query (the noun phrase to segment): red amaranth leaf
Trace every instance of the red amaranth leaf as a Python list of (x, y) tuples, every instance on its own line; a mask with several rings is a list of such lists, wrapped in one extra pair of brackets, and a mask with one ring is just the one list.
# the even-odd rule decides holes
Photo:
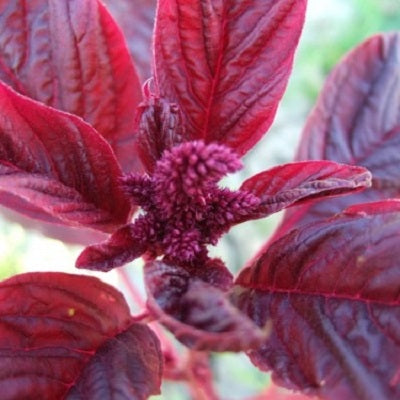
[(57, 0), (17, 1), (0, 0), (0, 79), (21, 93), (55, 108), (80, 116), (93, 126), (112, 146), (124, 170), (132, 170), (137, 160), (132, 151), (134, 111), (141, 98), (140, 85), (122, 34), (110, 15), (99, 0)]
[(162, 374), (162, 359), (159, 341), (153, 332), (145, 325), (136, 323), (131, 325), (127, 330), (105, 342), (98, 350), (86, 366), (76, 383), (66, 396), (66, 400), (85, 400), (92, 399), (113, 400), (117, 399), (136, 400), (147, 399), (150, 395), (159, 394)]
[(157, 0), (105, 0), (104, 2), (122, 29), (129, 49), (142, 82), (143, 82), (151, 76), (151, 72), (152, 38)]
[(302, 209), (290, 210), (286, 213), (283, 223), (275, 237), (279, 237), (293, 227), (333, 215), (352, 204), (381, 200), (400, 196), (400, 110), (400, 33), (385, 33), (370, 38), (348, 54), (332, 72), (326, 82), (315, 107), (309, 117), (302, 136), (297, 156), (297, 160), (322, 159), (367, 167), (373, 175), (371, 188), (359, 193), (317, 203)]
[(112, 150), (105, 140), (92, 128), (77, 117), (55, 110), (18, 94), (0, 82), (0, 202), (4, 205), (18, 211), (46, 221), (63, 223), (67, 225), (84, 226), (106, 231), (111, 231), (128, 220), (130, 213), (130, 205), (119, 185), (121, 172)]
[(275, 167), (260, 173), (246, 180), (239, 189), (248, 192), (258, 197), (261, 201), (255, 217), (259, 218), (264, 217), (288, 207), (300, 204), (323, 197), (332, 196), (336, 196), (362, 190), (370, 185), (371, 175), (364, 167), (351, 166), (328, 161), (303, 161), (305, 162), (290, 163)]
[[(0, 388), (3, 400), (22, 399), (79, 399), (76, 393), (86, 394), (85, 400), (98, 399), (113, 400), (116, 391), (137, 395), (132, 399), (144, 399), (147, 395), (159, 392), (162, 359), (157, 339), (150, 329), (143, 325), (132, 322), (128, 306), (120, 292), (96, 278), (59, 273), (30, 273), (16, 276), (0, 283)], [(119, 376), (114, 376), (114, 370), (118, 370)], [(120, 347), (125, 347), (123, 357)], [(135, 372), (131, 366), (136, 366)], [(107, 376), (107, 382), (102, 379)], [(130, 346), (128, 351), (125, 346)]]
[(398, 244), (400, 237), (400, 201), (386, 201), (354, 206), (330, 220), (314, 223), (292, 231), (272, 244), (267, 251), (261, 254), (238, 276), (233, 302), (260, 326), (271, 320), (272, 333), (268, 340), (258, 349), (250, 352), (250, 357), (254, 364), (263, 370), (272, 370), (274, 378), (281, 384), (329, 399), (367, 400), (384, 399), (394, 399), (400, 397), (400, 334), (397, 321), (400, 317), (400, 300), (399, 296), (400, 278), (400, 248)]
[(374, 171), (378, 180), (392, 180), (398, 177), (398, 169), (389, 165), (397, 162), (398, 152), (390, 152), (390, 147), (398, 141), (392, 132), (400, 123), (400, 98), (398, 94), (400, 87), (400, 33), (387, 33), (371, 37), (349, 53), (334, 69), (328, 78), (315, 107), (308, 119), (297, 156), (298, 159), (326, 159), (351, 164), (362, 165)]
[(267, 329), (260, 329), (234, 306), (229, 302), (226, 290), (231, 282), (231, 276), (228, 270), (218, 262), (216, 266), (206, 265), (191, 270), (181, 267), (174, 266), (158, 261), (146, 263), (145, 270), (145, 280), (148, 297), (147, 304), (149, 309), (161, 323), (173, 333), (177, 339), (189, 347), (196, 350), (229, 351), (240, 351), (255, 347), (261, 343), (268, 334)]
[(306, 5), (306, 0), (263, 0), (221, 1), (197, 0), (190, 2), (182, 0), (160, 0), (158, 8), (155, 32), (155, 75), (158, 94), (169, 101), (177, 103), (182, 111), (186, 127), (186, 140), (204, 139), (206, 142), (217, 141), (233, 148), (242, 156), (257, 142), (270, 126), (286, 86), (288, 77), (292, 67), (293, 56), (303, 24)]
[(121, 266), (141, 256), (146, 250), (147, 245), (145, 239), (141, 242), (140, 238), (136, 238), (132, 233), (132, 225), (128, 224), (115, 232), (103, 243), (91, 245), (84, 249), (76, 261), (76, 267), (83, 269), (97, 270), (105, 272), (117, 267)]

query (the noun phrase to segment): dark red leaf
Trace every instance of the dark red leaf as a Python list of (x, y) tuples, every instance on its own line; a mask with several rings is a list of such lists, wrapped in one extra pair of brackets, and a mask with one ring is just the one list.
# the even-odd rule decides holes
[(400, 82), (398, 77), (400, 65), (399, 55), (400, 51), (400, 33), (388, 33), (375, 36), (367, 40), (347, 55), (330, 74), (314, 109), (308, 119), (298, 153), (297, 159), (327, 159), (350, 164), (362, 165), (374, 171), (378, 180), (392, 180), (398, 176), (398, 170), (393, 167), (387, 169), (389, 165), (396, 161), (398, 156), (396, 152), (390, 150), (399, 140), (393, 131), (400, 123), (400, 100), (398, 93)]
[(261, 200), (256, 217), (261, 218), (281, 210), (284, 208), (296, 205), (322, 197), (331, 196), (336, 196), (362, 190), (370, 185), (371, 181), (371, 175), (365, 168), (340, 164), (328, 161), (305, 161), (303, 162), (292, 163), (281, 165), (260, 173), (246, 180), (242, 185), (240, 190), (249, 192), (256, 196)]
[(318, 222), (293, 231), (272, 244), (267, 251), (260, 255), (242, 272), (237, 280), (235, 303), (260, 326), (271, 320), (273, 334), (259, 349), (250, 352), (251, 359), (260, 369), (267, 370), (272, 369), (274, 377), (280, 384), (328, 399), (366, 400), (379, 399), (397, 399), (400, 395), (400, 332), (398, 322), (400, 318), (400, 269), (399, 265), (400, 255), (400, 201), (387, 201), (355, 206), (327, 221)]
[(129, 49), (142, 82), (143, 82), (151, 76), (151, 72), (152, 38), (157, 0), (105, 0), (104, 2), (122, 29)]
[(134, 112), (141, 97), (140, 85), (122, 34), (104, 6), (97, 0), (62, 0), (50, 2), (46, 0), (28, 1), (16, 1), (0, 0), (0, 79), (21, 93), (58, 109), (81, 116), (97, 130), (111, 144), (124, 170), (130, 170), (137, 161), (132, 151)]
[(76, 383), (67, 395), (65, 400), (86, 400), (90, 399), (115, 400), (145, 400), (151, 395), (160, 393), (162, 370), (162, 359), (160, 347), (157, 337), (147, 326), (135, 323), (131, 325), (126, 331), (110, 339), (99, 349), (86, 366)]
[(104, 271), (104, 272), (120, 266), (141, 256), (146, 250), (147, 245), (145, 241), (141, 241), (140, 238), (134, 236), (131, 229), (132, 225), (128, 224), (118, 230), (110, 236), (108, 240), (103, 243), (92, 245), (84, 249), (76, 261), (76, 267), (78, 268)]
[(301, 141), (297, 156), (297, 160), (323, 159), (363, 166), (369, 169), (373, 176), (371, 188), (357, 194), (333, 199), (317, 203), (305, 209), (290, 210), (286, 213), (283, 223), (276, 237), (280, 236), (293, 227), (330, 216), (353, 204), (400, 196), (400, 109), (400, 98), (398, 94), (400, 89), (400, 33), (387, 33), (372, 37), (350, 52), (332, 72), (327, 81), (314, 109), (308, 119)]
[[(84, 399), (115, 399), (115, 385), (120, 385), (118, 391), (139, 395), (133, 399), (143, 399), (144, 394), (159, 392), (161, 356), (157, 340), (148, 327), (132, 322), (128, 307), (122, 295), (112, 287), (92, 277), (55, 273), (30, 273), (16, 276), (0, 283), (0, 382), (1, 398), (5, 400), (20, 399), (62, 399), (71, 390), (75, 393), (84, 390), (94, 389), (100, 392), (87, 391), (92, 396)], [(106, 372), (117, 370), (123, 380), (110, 374), (106, 382), (102, 382), (103, 362), (107, 362)], [(132, 346), (129, 351), (125, 348), (125, 357), (121, 357), (121, 347)], [(133, 365), (138, 366), (135, 374), (132, 370)], [(109, 385), (107, 392), (101, 391)], [(66, 398), (80, 398), (72, 396)]]
[(52, 222), (57, 221), (69, 225), (81, 225), (109, 232), (128, 220), (130, 213), (130, 206), (119, 184), (121, 171), (110, 147), (95, 130), (79, 118), (42, 105), (16, 93), (6, 86), (0, 83), (0, 201), (3, 205), (36, 218)]
[(157, 88), (160, 96), (171, 102), (176, 102), (182, 111), (186, 127), (186, 140), (203, 139), (207, 142), (216, 141), (230, 146), (242, 155), (254, 145), (267, 130), (271, 123), (287, 83), (288, 76), (291, 70), (294, 53), (302, 27), (306, 4), (306, 0), (261, 0), (223, 1), (195, 0), (190, 2), (183, 0), (160, 0), (155, 31), (155, 75)]
[(267, 329), (260, 329), (252, 323), (249, 319), (230, 303), (226, 294), (219, 286), (226, 288), (227, 280), (231, 282), (231, 276), (228, 270), (221, 265), (213, 266), (199, 266), (199, 271), (170, 265), (159, 261), (155, 261), (145, 264), (145, 280), (148, 296), (147, 306), (165, 327), (167, 327), (182, 343), (191, 348), (197, 350), (228, 351), (239, 351), (255, 347), (268, 335)]

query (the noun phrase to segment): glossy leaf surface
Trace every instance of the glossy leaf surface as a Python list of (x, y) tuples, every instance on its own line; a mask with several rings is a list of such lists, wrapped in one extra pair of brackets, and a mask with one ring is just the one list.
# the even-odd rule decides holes
[(294, 230), (271, 245), (267, 251), (260, 255), (240, 275), (236, 283), (235, 303), (260, 326), (271, 320), (272, 330), (270, 338), (258, 349), (249, 353), (253, 363), (263, 370), (272, 370), (277, 383), (328, 399), (370, 400), (375, 399), (397, 399), (400, 394), (400, 334), (398, 322), (400, 318), (400, 269), (399, 265), (400, 255), (398, 243), (400, 234), (400, 201), (388, 201), (355, 206), (334, 218)]
[(77, 117), (61, 112), (38, 103), (16, 93), (6, 86), (0, 84), (0, 202), (6, 206), (30, 216), (50, 222), (56, 221), (69, 225), (81, 225), (107, 231), (113, 229), (127, 220), (130, 212), (130, 206), (118, 183), (121, 173), (119, 166), (110, 147), (96, 131)]
[(136, 161), (132, 151), (134, 112), (141, 97), (140, 85), (122, 34), (105, 7), (97, 0), (53, 0), (17, 1), (0, 0), (0, 79), (22, 94), (64, 111), (81, 116), (97, 130), (112, 146), (124, 169), (130, 169)]
[(371, 184), (371, 175), (365, 168), (354, 166), (350, 166), (328, 161), (306, 161), (302, 162), (285, 164), (260, 173), (246, 180), (240, 188), (240, 190), (249, 192), (256, 196), (261, 200), (256, 217), (260, 218), (267, 216), (284, 208), (299, 204), (322, 197), (332, 196), (336, 196), (362, 190)]
[(143, 82), (151, 76), (152, 68), (151, 62), (152, 54), (152, 38), (157, 0), (105, 0), (104, 2), (119, 25), (122, 29), (131, 55), (133, 59), (134, 63), (142, 82)]
[(288, 211), (277, 237), (292, 227), (330, 216), (353, 204), (400, 196), (400, 111), (400, 33), (388, 33), (375, 36), (367, 40), (347, 55), (333, 71), (327, 81), (314, 109), (308, 119), (300, 144), (297, 156), (297, 160), (323, 159), (363, 166), (369, 169), (373, 176), (371, 188), (357, 194), (323, 201), (306, 208)]
[(155, 62), (157, 93), (170, 102), (176, 102), (182, 111), (187, 131), (186, 140), (202, 139), (206, 141), (217, 141), (233, 148), (242, 155), (254, 145), (268, 129), (275, 114), (277, 106), (283, 94), (292, 65), (293, 56), (302, 27), (306, 4), (306, 0), (275, 0), (237, 1), (229, 0), (223, 1), (197, 0), (190, 2), (182, 0), (161, 0), (159, 4), (155, 32)]
[(209, 266), (201, 266), (205, 269), (197, 271), (171, 265), (158, 261), (154, 261), (146, 264), (145, 269), (145, 280), (148, 296), (148, 307), (161, 323), (173, 333), (182, 343), (195, 350), (230, 351), (239, 351), (254, 347), (261, 343), (268, 333), (266, 329), (260, 329), (234, 306), (229, 301), (225, 290), (230, 286), (232, 277), (229, 272), (223, 265)]
[[(16, 276), (0, 283), (0, 387), (3, 400), (20, 399), (57, 399), (62, 398), (77, 399), (76, 393), (85, 394), (85, 399), (104, 399), (109, 400), (118, 398), (143, 399), (144, 395), (135, 397), (115, 397), (115, 385), (119, 385), (119, 392), (140, 393), (157, 393), (159, 389), (160, 361), (157, 340), (148, 328), (140, 324), (132, 323), (128, 306), (123, 297), (117, 290), (93, 277), (81, 276), (58, 273), (31, 273)], [(110, 375), (108, 381), (102, 381), (104, 369), (111, 371), (117, 369), (125, 379), (121, 380)], [(132, 372), (132, 364), (138, 367), (136, 374)], [(125, 356), (121, 357), (121, 347), (125, 347)], [(109, 384), (109, 390), (102, 391)], [(147, 362), (143, 362), (145, 353)], [(133, 347), (126, 351), (128, 345)], [(146, 381), (141, 380), (145, 375)]]

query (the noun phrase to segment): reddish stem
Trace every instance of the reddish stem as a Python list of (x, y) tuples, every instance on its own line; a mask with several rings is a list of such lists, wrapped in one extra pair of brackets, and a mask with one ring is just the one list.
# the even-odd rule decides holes
[[(154, 331), (159, 339), (164, 356), (166, 366), (168, 370), (176, 369), (179, 362), (180, 356), (172, 342), (166, 335), (160, 325), (153, 321), (153, 318), (147, 309), (146, 303), (141, 294), (133, 282), (126, 268), (119, 268), (117, 271), (131, 298), (131, 299), (144, 311), (133, 319), (145, 323), (151, 323), (151, 327)], [(172, 376), (176, 376), (177, 372), (169, 374)]]
[(218, 400), (219, 398), (215, 390), (213, 383), (213, 374), (209, 362), (210, 353), (188, 350), (188, 357), (185, 370), (187, 371), (187, 383), (192, 394), (193, 399), (198, 400)]
[(187, 384), (194, 400), (219, 400), (213, 385), (213, 377), (211, 369), (209, 365), (209, 354), (204, 352), (198, 352), (187, 350), (187, 355), (186, 360), (182, 360), (182, 355), (178, 353), (176, 348), (169, 337), (165, 333), (161, 327), (156, 321), (152, 321), (152, 317), (141, 294), (133, 282), (128, 272), (125, 268), (119, 268), (118, 273), (131, 298), (143, 311), (138, 316), (132, 317), (138, 322), (151, 323), (151, 327), (159, 338), (165, 362), (164, 369), (164, 378), (177, 381), (186, 381)]

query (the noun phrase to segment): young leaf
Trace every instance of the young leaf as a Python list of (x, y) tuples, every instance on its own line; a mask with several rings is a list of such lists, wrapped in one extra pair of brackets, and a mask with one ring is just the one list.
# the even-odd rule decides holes
[(297, 156), (297, 160), (323, 159), (363, 166), (369, 169), (373, 176), (371, 188), (356, 194), (328, 200), (314, 204), (306, 208), (288, 211), (276, 237), (280, 236), (293, 227), (333, 215), (352, 204), (374, 201), (400, 196), (400, 139), (400, 98), (398, 94), (400, 87), (400, 33), (385, 33), (370, 38), (348, 54), (332, 72), (327, 81), (314, 109), (308, 119), (300, 144)]
[(336, 217), (294, 230), (271, 245), (267, 251), (260, 255), (238, 276), (233, 302), (260, 326), (271, 320), (272, 334), (259, 349), (249, 352), (252, 362), (263, 370), (272, 370), (274, 377), (280, 384), (329, 399), (367, 400), (378, 399), (394, 399), (400, 397), (400, 346), (398, 321), (400, 317), (400, 300), (399, 296), (400, 278), (400, 249), (398, 245), (400, 234), (400, 201), (390, 200), (352, 207)]
[(142, 82), (148, 79), (151, 75), (152, 36), (153, 32), (156, 7), (157, 0), (105, 0), (104, 2), (122, 29), (129, 49), (135, 65)]
[(130, 213), (130, 206), (119, 184), (121, 172), (110, 146), (94, 129), (77, 117), (53, 109), (22, 96), (0, 83), (0, 202), (6, 206), (27, 214), (33, 208), (32, 216), (47, 221), (57, 221), (69, 225), (81, 225), (109, 232), (128, 220)]
[(158, 94), (170, 102), (176, 102), (182, 111), (186, 127), (186, 140), (204, 139), (206, 142), (217, 141), (233, 148), (241, 155), (250, 149), (267, 130), (272, 122), (279, 102), (283, 94), (292, 65), (294, 53), (302, 27), (306, 5), (306, 0), (261, 0), (223, 1), (197, 0), (190, 2), (182, 0), (159, 0), (155, 33), (155, 75)]
[[(111, 400), (117, 398), (115, 394), (130, 393), (129, 399), (143, 399), (159, 392), (161, 368), (160, 349), (156, 337), (146, 326), (132, 322), (128, 307), (122, 295), (112, 287), (92, 277), (72, 275), (60, 273), (29, 273), (16, 276), (0, 283), (0, 387), (2, 399), (7, 400), (27, 398), (34, 399), (79, 399), (83, 395), (86, 400), (98, 399)], [(118, 377), (113, 373), (118, 370)]]
[(141, 256), (147, 250), (147, 245), (145, 241), (133, 234), (132, 229), (132, 224), (128, 224), (119, 229), (115, 232), (103, 243), (91, 245), (84, 249), (76, 261), (76, 268), (96, 270), (105, 272), (129, 262)]
[(150, 95), (138, 108), (137, 119), (137, 152), (139, 155), (142, 163), (148, 172), (152, 172), (156, 163), (162, 156), (165, 150), (179, 144), (182, 140), (184, 130), (181, 113), (176, 104), (171, 104), (163, 100)]
[(322, 197), (339, 195), (362, 190), (370, 185), (371, 175), (365, 168), (354, 166), (350, 166), (328, 161), (303, 161), (305, 162), (290, 163), (275, 167), (260, 173), (246, 180), (239, 189), (243, 191), (249, 192), (257, 197), (261, 200), (255, 217), (259, 218), (264, 217), (288, 207), (300, 204)]
[(231, 276), (228, 270), (217, 262), (217, 266), (207, 265), (199, 266), (199, 271), (194, 268), (190, 270), (182, 267), (174, 266), (158, 261), (154, 261), (146, 264), (145, 269), (145, 280), (148, 296), (147, 304), (149, 309), (158, 318), (160, 322), (174, 334), (176, 338), (190, 348), (197, 350), (228, 351), (242, 351), (259, 345), (268, 334), (267, 329), (260, 329), (234, 306), (229, 302), (226, 291), (231, 282)]
[(93, 126), (111, 145), (124, 169), (129, 170), (136, 161), (132, 151), (134, 111), (141, 97), (140, 85), (122, 34), (110, 15), (99, 0), (62, 0), (54, 1), (40, 0), (27, 2), (0, 0), (0, 79), (21, 93), (55, 108), (80, 116)]

